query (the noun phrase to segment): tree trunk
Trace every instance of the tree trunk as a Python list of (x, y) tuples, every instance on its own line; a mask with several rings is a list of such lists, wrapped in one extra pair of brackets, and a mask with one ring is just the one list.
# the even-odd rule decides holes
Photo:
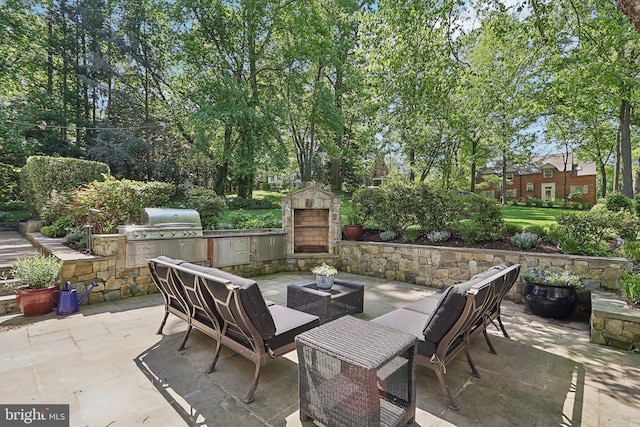
[(476, 190), (475, 177), (476, 179), (477, 169), (477, 165), (476, 156), (478, 143), (475, 139), (473, 140), (472, 141), (472, 151), (471, 174), (470, 192), (474, 194)]
[(607, 177), (605, 163), (600, 161), (601, 187), (602, 185), (601, 192), (601, 196), (602, 198), (606, 197), (606, 193)]
[(628, 197), (633, 198), (633, 173), (631, 147), (630, 118), (630, 104), (628, 100), (624, 99), (621, 104), (620, 111), (620, 127), (621, 141), (620, 146), (622, 162), (622, 193)]
[(506, 149), (503, 149), (502, 163), (503, 167), (502, 174), (502, 188), (501, 190), (502, 196), (501, 195), (502, 200), (502, 205), (506, 205), (507, 201), (507, 177), (506, 179), (507, 173), (506, 174), (507, 164), (507, 156)]
[(620, 135), (621, 133), (619, 128), (616, 134), (616, 143), (615, 147), (616, 151), (614, 171), (613, 184), (613, 193), (618, 193), (619, 191), (620, 174), (621, 164), (620, 155), (621, 157), (620, 146)]

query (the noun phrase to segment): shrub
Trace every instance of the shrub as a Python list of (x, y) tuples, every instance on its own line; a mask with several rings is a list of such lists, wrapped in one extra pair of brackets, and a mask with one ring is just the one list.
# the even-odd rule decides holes
[(620, 247), (621, 252), (626, 258), (635, 263), (640, 263), (640, 241), (628, 241), (623, 244), (621, 248)]
[(47, 256), (38, 254), (18, 259), (13, 265), (10, 273), (13, 278), (18, 280), (9, 285), (13, 287), (27, 286), (32, 289), (43, 289), (55, 284), (58, 278), (62, 265), (62, 261), (53, 256)]
[(272, 213), (269, 213), (257, 216), (256, 216), (249, 219), (246, 223), (246, 228), (277, 228), (282, 226), (281, 220), (280, 220)]
[(627, 300), (633, 303), (637, 303), (640, 302), (640, 275), (634, 274), (629, 273), (625, 271), (620, 278), (620, 283), (622, 291)]
[(361, 189), (355, 192), (352, 198), (352, 202), (362, 207), (363, 213), (366, 218), (375, 223), (375, 225), (382, 229), (399, 232), (407, 229), (409, 226), (418, 222), (416, 215), (416, 205), (420, 203), (420, 200), (416, 199), (416, 193), (415, 186), (398, 182), (394, 182), (379, 188), (369, 188)]
[(65, 238), (65, 241), (69, 243), (74, 244), (80, 247), (86, 248), (88, 244), (87, 241), (87, 236), (86, 232), (82, 231), (77, 231), (69, 233)]
[(606, 209), (616, 212), (623, 210), (631, 212), (633, 207), (633, 201), (628, 197), (622, 194), (616, 194), (608, 194), (605, 199), (605, 203)]
[(94, 217), (94, 233), (112, 233), (116, 231), (119, 224), (136, 222), (140, 217), (141, 210), (145, 207), (156, 207), (164, 205), (174, 193), (176, 187), (172, 184), (159, 182), (142, 182), (124, 179), (118, 180), (109, 176), (103, 181), (94, 181), (85, 187), (80, 188), (72, 193), (73, 204), (72, 209), (76, 223), (84, 223), (89, 208), (97, 208), (102, 212)]
[(0, 210), (3, 211), (10, 211), (8, 212), (15, 211), (25, 210), (27, 209), (27, 205), (24, 201), (12, 200), (13, 201), (9, 201), (0, 203)]
[(7, 222), (11, 220), (12, 216), (9, 212), (1, 211), (0, 209), (0, 222)]
[(272, 209), (276, 209), (280, 208), (280, 206), (266, 199), (259, 199), (235, 197), (236, 198), (230, 198), (226, 200), (226, 204), (229, 210), (242, 210), (240, 209), (249, 210)]
[(427, 239), (433, 242), (442, 242), (447, 241), (451, 237), (451, 233), (447, 231), (435, 231), (427, 234)]
[(440, 191), (426, 184), (420, 184), (414, 187), (415, 196), (408, 194), (407, 197), (412, 197), (417, 202), (412, 205), (415, 210), (415, 217), (417, 222), (423, 230), (432, 231), (444, 229), (450, 223), (456, 220), (459, 214), (458, 203), (459, 198), (454, 195)]
[(507, 223), (504, 223), (501, 229), (501, 233), (507, 235), (511, 235), (522, 232), (523, 231), (523, 227), (519, 224), (510, 222), (505, 222)]
[(532, 199), (526, 199), (524, 202), (526, 207), (530, 207), (533, 206), (534, 203)]
[(547, 236), (547, 231), (544, 226), (536, 225), (530, 225), (524, 230), (530, 233), (534, 233), (538, 235), (539, 237), (544, 238)]
[(640, 193), (639, 193), (635, 195), (634, 200), (634, 208), (636, 216), (640, 217)]
[(224, 198), (217, 195), (214, 190), (209, 189), (202, 187), (195, 187), (185, 190), (185, 199), (180, 203), (180, 207), (193, 209), (197, 210), (201, 218), (202, 225), (204, 229), (215, 229), (218, 223), (218, 215), (228, 208), (227, 207)]
[(513, 235), (510, 240), (513, 244), (522, 249), (529, 249), (535, 247), (539, 243), (541, 239), (537, 234), (528, 232), (523, 232)]
[[(18, 199), (20, 198), (19, 190), (20, 176), (20, 169), (8, 164), (0, 163), (0, 201), (5, 202)], [(0, 210), (11, 210), (9, 209), (4, 209), (0, 207)]]
[(397, 233), (393, 231), (384, 231), (380, 233), (380, 237), (382, 241), (389, 241), (394, 239), (397, 237)]
[(503, 223), (502, 211), (496, 200), (479, 195), (470, 195), (468, 196), (458, 196), (457, 198), (462, 207), (462, 211), (461, 218), (469, 220), (474, 223), (478, 230), (479, 235), (483, 235), (488, 239), (493, 239), (493, 234), (501, 230)]
[(417, 239), (419, 235), (419, 231), (415, 229), (411, 229), (404, 231), (403, 235), (405, 240), (409, 242), (415, 242)]
[(543, 201), (539, 199), (535, 199), (534, 201), (534, 205), (537, 207), (542, 207), (544, 202)]
[(109, 175), (109, 166), (103, 163), (78, 159), (42, 156), (33, 156), (28, 158), (26, 164), (22, 169), (21, 175), (23, 196), (33, 213), (39, 215), (44, 219), (52, 220), (57, 217), (47, 217), (46, 212), (42, 215), (43, 209), (51, 202), (52, 194), (56, 192), (61, 195), (74, 189), (80, 185), (84, 185), (97, 180), (101, 180), (104, 175)]
[[(637, 236), (637, 221), (629, 213), (615, 212), (599, 207), (595, 207), (589, 211), (573, 213), (565, 213), (556, 218), (559, 227), (557, 236), (553, 237), (566, 253), (569, 247), (573, 249), (570, 253), (592, 254), (601, 251), (604, 246), (604, 240), (606, 236), (617, 237), (616, 234), (626, 239)], [(565, 242), (565, 247), (561, 246), (561, 241)]]
[(467, 244), (471, 244), (486, 240), (490, 240), (494, 237), (490, 234), (488, 234), (480, 224), (473, 222), (464, 222), (457, 225), (457, 231), (461, 239)]

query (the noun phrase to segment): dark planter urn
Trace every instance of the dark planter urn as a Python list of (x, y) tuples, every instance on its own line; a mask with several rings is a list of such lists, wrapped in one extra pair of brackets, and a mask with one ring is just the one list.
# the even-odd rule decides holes
[(568, 318), (577, 306), (577, 293), (575, 288), (571, 286), (562, 286), (526, 281), (523, 291), (524, 300), (529, 309), (535, 314), (546, 318), (563, 319)]
[(353, 241), (359, 241), (363, 234), (363, 225), (345, 225), (344, 228), (344, 232), (346, 240)]
[(59, 285), (58, 285), (42, 289), (32, 289), (24, 288), (15, 290), (16, 296), (16, 304), (24, 316), (36, 316), (46, 314), (50, 312), (58, 301)]

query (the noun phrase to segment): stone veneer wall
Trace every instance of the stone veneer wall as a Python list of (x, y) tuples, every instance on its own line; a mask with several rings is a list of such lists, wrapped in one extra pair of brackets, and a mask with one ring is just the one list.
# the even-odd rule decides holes
[[(335, 247), (339, 256), (338, 270), (350, 273), (380, 277), (438, 288), (443, 288), (468, 279), (472, 276), (504, 261), (522, 264), (522, 271), (537, 266), (553, 266), (562, 267), (575, 272), (586, 278), (584, 283), (587, 290), (602, 289), (620, 290), (618, 280), (623, 271), (631, 268), (631, 264), (625, 258), (608, 258), (491, 250), (383, 243), (375, 242), (359, 242), (339, 241)], [(521, 285), (519, 280), (519, 285), (513, 289), (508, 297), (513, 300), (520, 300)]]
[(591, 326), (591, 342), (618, 348), (625, 350), (640, 349), (640, 311), (628, 309), (626, 302), (616, 295), (595, 290), (592, 294), (592, 309), (590, 322)]

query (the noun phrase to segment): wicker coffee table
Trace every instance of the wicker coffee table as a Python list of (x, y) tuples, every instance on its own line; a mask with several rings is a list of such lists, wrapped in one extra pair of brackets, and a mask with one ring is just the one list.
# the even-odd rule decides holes
[(296, 309), (319, 317), (322, 324), (348, 314), (363, 313), (364, 289), (364, 285), (353, 282), (335, 279), (332, 289), (328, 291), (319, 290), (315, 283), (305, 284), (292, 284), (287, 286), (287, 307)]
[(418, 338), (409, 334), (348, 316), (320, 326), (297, 336), (296, 341), (299, 369), (299, 400), (301, 421), (305, 421), (310, 417), (327, 426), (399, 426), (415, 421), (415, 381), (414, 360)]

